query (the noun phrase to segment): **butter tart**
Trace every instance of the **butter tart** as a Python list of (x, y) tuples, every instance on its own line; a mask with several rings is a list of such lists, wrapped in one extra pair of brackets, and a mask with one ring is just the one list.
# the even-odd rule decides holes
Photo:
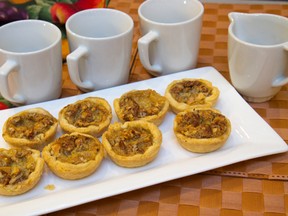
[(214, 151), (218, 149), (224, 145), (230, 135), (231, 131), (231, 124), (228, 118), (226, 117), (217, 110), (212, 108), (196, 107), (198, 108), (190, 109), (186, 110), (177, 114), (174, 120), (174, 125), (173, 129), (176, 136), (181, 146), (188, 150), (192, 152), (200, 153), (204, 153)]
[(170, 83), (167, 87), (165, 92), (165, 96), (168, 100), (171, 108), (173, 112), (177, 114), (177, 113), (196, 106), (209, 107), (213, 107), (216, 103), (220, 94), (220, 92), (218, 88), (212, 85), (210, 81), (202, 79), (184, 78), (185, 79), (176, 80)]
[(103, 134), (102, 138), (102, 142), (106, 151), (111, 159), (118, 165), (124, 167), (138, 167), (143, 166), (155, 159), (159, 152), (162, 141), (162, 133), (155, 124), (146, 121), (140, 120), (122, 123), (118, 122), (110, 125), (107, 131)]
[(58, 122), (56, 118), (54, 117), (47, 111), (42, 108), (31, 108), (18, 113), (8, 118), (3, 125), (2, 134), (3, 137), (6, 142), (16, 147), (28, 147), (37, 149), (41, 149), (45, 145), (52, 139), (53, 139), (55, 135), (57, 130)]
[(121, 97), (114, 100), (114, 108), (118, 118), (122, 123), (128, 121), (143, 120), (154, 123), (159, 126), (163, 121), (169, 108), (169, 103), (167, 99), (163, 96), (162, 96), (154, 90), (150, 89), (145, 90), (132, 90), (122, 95)]
[(16, 148), (6, 149), (0, 148), (0, 195), (12, 196), (22, 194), (30, 190), (35, 187), (41, 178), (43, 172), (44, 166), (44, 160), (40, 156), (40, 151), (32, 149), (26, 148)]
[(46, 163), (52, 172), (58, 176), (64, 179), (74, 180), (75, 179), (80, 179), (88, 176), (95, 172), (100, 165), (103, 159), (104, 155), (104, 149), (102, 145), (98, 139), (90, 135), (86, 134), (82, 134), (77, 132), (74, 132), (70, 134), (65, 134), (60, 137), (48, 145), (43, 148), (42, 155)]
[(83, 133), (92, 135), (97, 137), (101, 136), (104, 131), (106, 130), (110, 123), (112, 118), (112, 111), (110, 106), (108, 102), (104, 98), (96, 97), (89, 97), (82, 100), (77, 101), (74, 103), (66, 106), (60, 110), (59, 115), (59, 123), (61, 128), (65, 131), (70, 133), (75, 132)]

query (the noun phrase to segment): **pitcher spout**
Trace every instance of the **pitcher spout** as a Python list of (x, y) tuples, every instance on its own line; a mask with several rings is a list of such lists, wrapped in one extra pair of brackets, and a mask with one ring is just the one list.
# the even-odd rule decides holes
[(228, 16), (230, 23), (232, 23), (241, 22), (244, 16), (245, 17), (250, 15), (248, 13), (234, 12), (230, 12), (228, 15)]
[(232, 12), (228, 14), (228, 16), (230, 21), (230, 25), (228, 30), (230, 35), (234, 36), (240, 40), (244, 42), (249, 43), (254, 45), (265, 46), (271, 46), (284, 45), (288, 40), (288, 18), (272, 14), (264, 13), (250, 13)]

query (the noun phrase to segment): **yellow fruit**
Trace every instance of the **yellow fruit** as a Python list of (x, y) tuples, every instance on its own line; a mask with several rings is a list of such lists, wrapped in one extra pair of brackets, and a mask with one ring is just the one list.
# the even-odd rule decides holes
[(9, 2), (11, 2), (13, 4), (23, 4), (31, 1), (33, 0), (9, 0)]

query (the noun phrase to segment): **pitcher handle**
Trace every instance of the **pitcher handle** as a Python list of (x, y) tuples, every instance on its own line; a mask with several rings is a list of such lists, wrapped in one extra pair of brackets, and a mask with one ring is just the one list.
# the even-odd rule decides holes
[(8, 79), (10, 73), (13, 71), (17, 70), (19, 67), (18, 63), (16, 61), (12, 60), (7, 60), (0, 68), (0, 91), (3, 97), (7, 100), (13, 103), (22, 104), (24, 104), (26, 101), (25, 97), (23, 95), (19, 94), (12, 95), (12, 92), (10, 91)]
[(68, 71), (72, 82), (80, 88), (91, 90), (95, 89), (94, 88), (93, 83), (89, 81), (82, 81), (80, 77), (79, 64), (80, 59), (85, 57), (88, 53), (87, 47), (81, 46), (79, 47), (67, 56), (67, 61)]
[[(288, 83), (288, 79), (287, 75), (285, 76), (286, 75), (282, 75), (278, 77), (272, 82), (272, 87), (280, 87), (287, 84)], [(284, 45), (284, 49), (287, 53), (288, 51), (288, 44)]]
[(145, 35), (138, 40), (138, 48), (140, 60), (143, 65), (147, 70), (152, 71), (159, 74), (160, 75), (162, 71), (162, 69), (160, 65), (156, 64), (152, 65), (150, 62), (149, 49), (149, 47), (152, 42), (157, 40), (159, 36), (157, 32), (151, 31)]

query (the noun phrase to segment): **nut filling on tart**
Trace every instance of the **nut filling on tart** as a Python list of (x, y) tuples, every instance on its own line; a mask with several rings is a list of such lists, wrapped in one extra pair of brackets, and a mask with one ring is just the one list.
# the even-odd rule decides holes
[(114, 105), (116, 113), (121, 122), (140, 120), (145, 120), (156, 124), (157, 125), (161, 124), (167, 112), (169, 107), (169, 103), (167, 99), (159, 94), (155, 90), (149, 89), (145, 90), (133, 90), (124, 94), (118, 99), (114, 99)]
[(107, 135), (107, 138), (111, 145), (112, 149), (116, 154), (124, 156), (130, 156), (138, 154), (143, 154), (153, 143), (153, 137), (150, 131), (149, 130), (137, 127), (127, 127), (129, 128), (124, 128), (121, 130), (115, 130)]
[(102, 133), (106, 130), (110, 123), (112, 118), (112, 111), (110, 106), (108, 102), (104, 98), (96, 97), (89, 97), (78, 101), (72, 104), (69, 104), (59, 111), (59, 123), (61, 127), (64, 131), (72, 133), (72, 132), (76, 132), (88, 134), (98, 137), (102, 135)]
[(201, 79), (187, 78), (183, 78), (185, 79), (176, 80), (168, 85), (165, 92), (165, 96), (168, 100), (170, 104), (172, 111), (177, 114), (177, 113), (197, 106), (204, 107), (210, 107), (214, 106), (218, 99), (220, 93), (218, 88), (213, 86), (211, 82), (207, 80)]
[(196, 110), (193, 112), (187, 112), (186, 114), (177, 116), (176, 120), (178, 123), (177, 132), (182, 134), (187, 137), (194, 138), (213, 138), (218, 137), (224, 134), (227, 130), (228, 125), (227, 122), (226, 118), (222, 114), (214, 112), (210, 110)]
[(30, 140), (39, 139), (40, 139), (41, 134), (44, 134), (50, 127), (54, 125), (57, 120), (51, 116), (45, 115), (41, 113), (33, 113), (27, 112), (17, 116), (13, 117), (7, 121), (7, 132), (9, 136), (17, 138), (21, 138)]
[(181, 146), (190, 151), (195, 152), (202, 153), (214, 151), (223, 146), (230, 135), (231, 131), (231, 124), (228, 118), (221, 114), (218, 110), (210, 108), (204, 108), (196, 107), (198, 108), (183, 111), (177, 114), (174, 120), (174, 126), (173, 130)]
[(84, 136), (78, 136), (73, 135), (69, 136), (65, 136), (57, 140), (51, 144), (51, 147), (49, 151), (50, 155), (54, 157), (59, 161), (65, 163), (76, 164), (85, 163), (89, 161), (94, 159), (99, 152), (100, 150), (100, 145), (95, 145), (95, 141), (92, 138)]
[(104, 149), (102, 145), (98, 139), (90, 135), (86, 134), (82, 134), (77, 132), (74, 132), (70, 134), (65, 134), (60, 137), (51, 143), (43, 149), (42, 154), (44, 159), (51, 171), (60, 177), (64, 179), (70, 179), (70, 180), (83, 178), (94, 173), (101, 163), (104, 156)]
[(96, 103), (92, 101), (87, 100), (80, 103), (78, 103), (74, 105), (68, 106), (64, 115), (68, 122), (76, 127), (86, 127), (90, 125), (98, 125), (102, 122), (106, 120), (109, 112), (103, 105), (99, 104)]
[(31, 189), (36, 185), (40, 178), (43, 172), (44, 162), (42, 158), (40, 158), (40, 152), (36, 150), (21, 148), (13, 148), (8, 150), (4, 149), (0, 149), (0, 194), (5, 195), (16, 195), (24, 193)]
[(138, 167), (143, 166), (149, 163), (157, 157), (162, 141), (162, 133), (154, 123), (149, 122), (142, 120), (136, 120), (138, 121), (133, 121), (122, 123), (117, 122), (110, 125), (107, 131), (103, 134), (102, 139), (103, 146), (113, 162), (120, 166), (127, 167)]
[(182, 102), (191, 105), (200, 104), (204, 104), (205, 102), (205, 98), (211, 96), (212, 92), (212, 89), (208, 87), (205, 83), (201, 82), (198, 80), (187, 80), (180, 83), (177, 83), (171, 87), (170, 92), (176, 101), (181, 103)]
[(47, 111), (42, 108), (31, 108), (18, 113), (8, 118), (5, 122), (3, 126), (2, 135), (5, 141), (10, 144), (14, 146), (21, 147), (28, 147), (38, 149), (42, 149), (45, 144), (55, 136), (57, 129), (58, 123), (57, 119), (53, 116)]

